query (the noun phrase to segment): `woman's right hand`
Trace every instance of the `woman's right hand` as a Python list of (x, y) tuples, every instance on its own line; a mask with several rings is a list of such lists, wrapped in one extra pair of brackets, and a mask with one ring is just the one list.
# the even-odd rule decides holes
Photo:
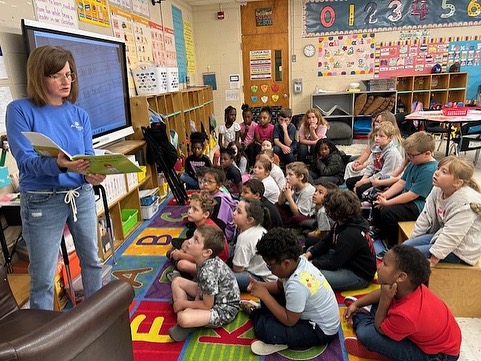
[(57, 160), (57, 164), (59, 168), (66, 168), (70, 169), (75, 172), (81, 173), (85, 173), (89, 167), (90, 163), (86, 160), (78, 159), (80, 160), (70, 160), (64, 153), (60, 152), (58, 155)]

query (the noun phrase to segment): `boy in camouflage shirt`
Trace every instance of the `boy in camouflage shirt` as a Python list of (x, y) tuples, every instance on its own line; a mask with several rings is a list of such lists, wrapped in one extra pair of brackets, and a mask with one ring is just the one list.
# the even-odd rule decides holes
[(224, 248), (224, 233), (217, 227), (209, 225), (202, 225), (195, 230), (193, 237), (186, 241), (186, 252), (194, 257), (197, 267), (197, 282), (180, 277), (175, 278), (171, 283), (173, 302), (173, 309), (177, 316), (177, 324), (168, 330), (171, 338), (175, 341), (185, 340), (190, 333), (201, 327), (207, 327), (216, 328), (232, 321), (236, 316), (239, 310), (240, 292), (236, 279), (231, 269), (217, 256)]

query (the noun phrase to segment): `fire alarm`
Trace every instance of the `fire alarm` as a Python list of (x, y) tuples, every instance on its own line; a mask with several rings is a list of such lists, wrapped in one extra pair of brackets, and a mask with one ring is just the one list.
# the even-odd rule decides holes
[(223, 20), (225, 16), (224, 11), (218, 11), (217, 14), (217, 19), (219, 20)]

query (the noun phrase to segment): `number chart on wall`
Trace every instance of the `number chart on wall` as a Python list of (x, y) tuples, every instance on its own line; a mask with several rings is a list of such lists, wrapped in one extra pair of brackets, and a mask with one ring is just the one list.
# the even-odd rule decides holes
[(480, 0), (392, 0), (388, 1), (356, 0), (345, 1), (337, 0), (305, 0), (304, 5), (303, 27), (304, 37), (315, 37), (323, 35), (335, 35), (362, 32), (372, 32), (400, 30), (419, 28), (429, 28), (463, 26), (468, 26), (481, 24), (481, 5)]

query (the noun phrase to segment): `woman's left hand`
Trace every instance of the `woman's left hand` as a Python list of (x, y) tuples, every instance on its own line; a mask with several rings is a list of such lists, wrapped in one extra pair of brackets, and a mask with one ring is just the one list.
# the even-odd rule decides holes
[(86, 174), (85, 177), (86, 182), (87, 182), (95, 186), (100, 184), (105, 180), (106, 176), (107, 175), (99, 174)]

